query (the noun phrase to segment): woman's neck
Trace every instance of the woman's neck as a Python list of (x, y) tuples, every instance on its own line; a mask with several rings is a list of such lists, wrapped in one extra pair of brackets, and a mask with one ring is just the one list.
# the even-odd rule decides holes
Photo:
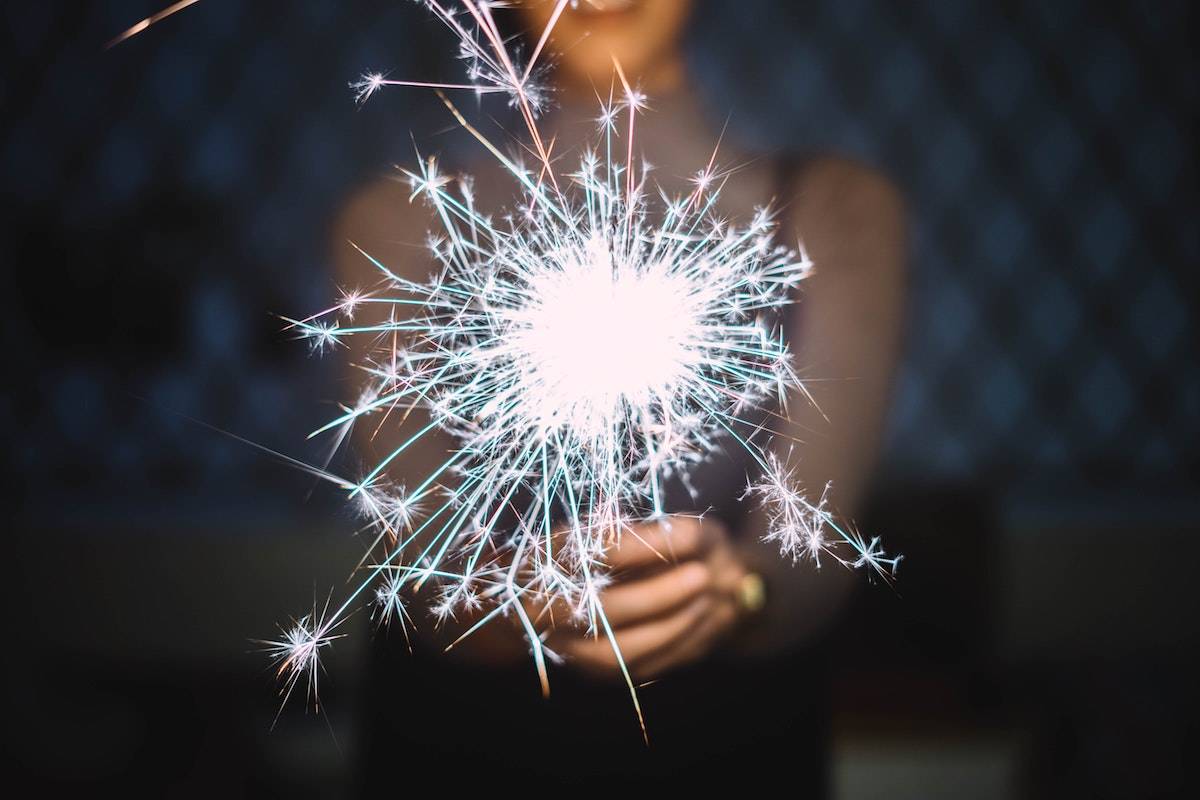
[[(675, 92), (685, 83), (686, 69), (683, 55), (676, 50), (672, 50), (645, 67), (636, 75), (628, 75), (632, 83), (649, 94), (659, 96)], [(558, 85), (565, 98), (570, 101), (589, 101), (596, 97), (597, 88), (608, 83), (611, 78), (608, 74), (601, 77), (591, 72), (574, 71), (564, 65), (557, 75)]]

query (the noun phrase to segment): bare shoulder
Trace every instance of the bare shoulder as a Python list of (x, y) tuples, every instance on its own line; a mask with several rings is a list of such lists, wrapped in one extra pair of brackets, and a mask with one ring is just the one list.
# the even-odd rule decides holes
[(906, 216), (906, 205), (902, 192), (890, 178), (876, 169), (851, 159), (839, 157), (823, 157), (808, 165), (796, 179), (792, 189), (791, 203), (798, 221), (806, 227), (813, 225), (851, 227), (861, 231), (865, 227), (876, 230), (891, 230), (898, 233), (902, 232)]

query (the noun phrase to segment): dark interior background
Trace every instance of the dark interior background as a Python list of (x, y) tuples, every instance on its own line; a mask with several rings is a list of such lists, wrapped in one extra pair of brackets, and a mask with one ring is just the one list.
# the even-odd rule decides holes
[[(1193, 571), (1200, 555), (1200, 352), (1195, 137), (1198, 83), (1189, 3), (770, 1), (702, 4), (690, 40), (691, 64), (714, 109), (729, 109), (734, 136), (763, 150), (847, 153), (887, 171), (908, 195), (915, 225), (909, 327), (872, 511), (863, 524), (907, 555), (897, 589), (865, 587), (838, 635), (831, 772), (837, 797), (1165, 796), (1181, 790), (1195, 719)], [(93, 4), (5, 3), (2, 24), (0, 290), (7, 384), (0, 402), (8, 606), (7, 755), (21, 771), (58, 784), (122, 783), (162, 791), (342, 793), (354, 760), (364, 629), (330, 659), (325, 715), (277, 709), (270, 673), (251, 642), (343, 580), (358, 547), (339, 499), (245, 445), (187, 420), (189, 416), (305, 459), (321, 457), (303, 438), (345, 394), (334, 369), (283, 334), (276, 316), (320, 308), (332, 295), (330, 220), (354, 188), (413, 158), (410, 131), (426, 150), (457, 147), (430, 96), (395, 90), (357, 108), (346, 85), (364, 71), (458, 76), (449, 41), (413, 2), (203, 2), (108, 51), (103, 43), (165, 1), (125, 0)]]

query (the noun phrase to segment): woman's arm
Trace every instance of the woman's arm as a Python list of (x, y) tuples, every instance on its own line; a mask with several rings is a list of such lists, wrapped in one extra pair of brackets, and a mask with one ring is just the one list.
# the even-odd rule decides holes
[[(782, 457), (793, 439), (792, 462), (801, 485), (814, 499), (830, 481), (830, 501), (839, 519), (851, 520), (859, 507), (878, 452), (902, 332), (907, 262), (906, 214), (902, 197), (892, 183), (878, 172), (846, 160), (831, 158), (812, 163), (796, 181), (790, 207), (784, 209), (786, 226), (802, 242), (815, 266), (815, 273), (800, 287), (804, 297), (788, 333), (796, 364), (815, 403), (797, 397), (788, 408), (786, 434), (775, 441)], [(751, 515), (737, 545), (748, 568), (763, 575), (769, 594), (761, 618), (739, 637), (740, 651), (769, 652), (797, 644), (819, 633), (834, 618), (860, 577), (827, 557), (818, 571), (782, 560), (775, 546), (760, 541), (766, 531), (764, 514)]]
[[(332, 228), (333, 257), (338, 285), (347, 290), (369, 290), (379, 285), (382, 274), (357, 248), (361, 249), (398, 276), (416, 282), (428, 281), (435, 262), (425, 243), (434, 220), (424, 205), (409, 202), (409, 185), (399, 180), (379, 179), (356, 194), (348, 202)], [(368, 415), (354, 428), (350, 443), (356, 457), (369, 469), (430, 421), (425, 409), (401, 407), (394, 408), (384, 421), (379, 414)], [(387, 470), (389, 479), (411, 488), (420, 484), (456, 450), (456, 441), (444, 431), (434, 430), (420, 437)], [(485, 626), (452, 651), (457, 657), (491, 662), (514, 661), (526, 657), (529, 651), (519, 634), (500, 625)], [(359, 336), (344, 339), (350, 353), (342, 358), (346, 365), (344, 398), (352, 398), (367, 376), (359, 368), (373, 358), (377, 362), (388, 357), (388, 343)], [(428, 614), (415, 614), (414, 636), (421, 642), (438, 649), (445, 647), (469, 627), (469, 620), (449, 620), (439, 627)], [(395, 306), (395, 319), (416, 316), (411, 306)], [(445, 472), (439, 479), (440, 485), (453, 486), (458, 477)], [(406, 553), (411, 559), (428, 541), (417, 540)], [(440, 493), (424, 503), (427, 508), (445, 501)], [(396, 346), (402, 350), (406, 342), (398, 339)]]

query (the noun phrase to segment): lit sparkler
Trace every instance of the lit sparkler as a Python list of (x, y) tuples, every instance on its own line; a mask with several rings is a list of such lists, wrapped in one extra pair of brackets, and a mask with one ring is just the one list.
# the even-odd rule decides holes
[[(378, 270), (383, 289), (347, 294), (330, 309), (289, 325), (321, 351), (363, 336), (380, 345), (378, 357), (366, 366), (367, 385), (359, 401), (313, 434), (335, 433), (341, 441), (358, 421), (424, 409), (429, 419), (356, 482), (318, 472), (346, 489), (378, 536), (361, 582), (332, 614), (305, 617), (273, 644), (289, 693), (303, 674), (315, 675), (321, 650), (358, 598), (374, 593), (381, 618), (407, 624), (406, 597), (430, 582), (439, 588), (433, 610), (440, 619), (464, 612), (473, 623), (466, 636), (500, 616), (515, 618), (523, 630), (544, 689), (548, 687), (541, 623), (526, 601), (565, 603), (592, 635), (606, 637), (625, 670), (601, 601), (607, 551), (635, 522), (664, 518), (663, 481), (686, 476), (729, 442), (746, 450), (764, 474), (749, 490), (769, 508), (769, 538), (791, 559), (830, 557), (890, 578), (899, 562), (835, 520), (824, 499), (810, 501), (794, 483), (783, 460), (770, 450), (768, 431), (744, 421), (750, 411), (804, 392), (778, 325), (770, 321), (813, 267), (804, 252), (775, 245), (772, 212), (762, 207), (742, 226), (725, 223), (713, 211), (725, 180), (711, 161), (679, 196), (650, 185), (634, 159), (635, 123), (646, 102), (617, 65), (616, 95), (601, 104), (596, 141), (570, 173), (557, 173), (536, 122), (547, 94), (538, 87), (536, 63), (567, 0), (560, 0), (530, 59), (522, 66), (506, 46), (486, 1), (462, 0), (461, 12), (427, 0), (427, 5), (457, 36), (469, 69), (467, 83), (396, 81), (374, 73), (351, 85), (361, 102), (388, 85), (436, 88), (459, 123), (485, 147), (515, 182), (520, 202), (499, 224), (476, 207), (469, 181), (442, 173), (432, 157), (406, 173), (413, 195), (430, 207), (440, 227), (428, 243), (437, 271), (427, 282), (413, 282), (364, 252)], [(505, 96), (525, 122), (537, 167), (529, 170), (506, 156), (467, 122), (443, 93), (455, 89)], [(438, 430), (452, 432), (460, 443), (439, 467), (410, 489), (391, 484), (387, 474), (422, 438)]]

